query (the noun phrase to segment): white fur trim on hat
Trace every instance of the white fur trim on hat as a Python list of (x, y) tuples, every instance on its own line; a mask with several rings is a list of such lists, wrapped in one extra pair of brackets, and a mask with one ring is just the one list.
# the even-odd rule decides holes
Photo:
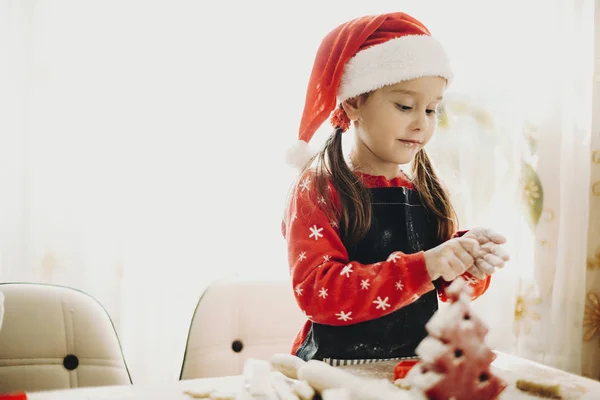
[(385, 42), (368, 48), (359, 52), (346, 63), (338, 91), (338, 101), (341, 102), (354, 97), (398, 82), (426, 76), (439, 76), (445, 78), (450, 82), (453, 76), (448, 57), (441, 44), (433, 36), (423, 35), (410, 35), (389, 40)]
[(312, 148), (309, 144), (302, 140), (298, 140), (292, 147), (287, 150), (286, 155), (286, 163), (293, 166), (298, 169), (303, 168), (314, 155), (318, 152)]

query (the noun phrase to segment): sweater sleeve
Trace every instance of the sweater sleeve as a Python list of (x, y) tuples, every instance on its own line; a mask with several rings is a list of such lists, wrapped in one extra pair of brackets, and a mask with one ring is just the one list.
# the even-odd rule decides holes
[[(311, 189), (314, 174), (307, 172), (301, 178), (292, 194), (283, 229), (284, 235), (287, 241), (289, 266), (296, 301), (309, 320), (328, 325), (348, 325), (378, 318), (391, 313), (411, 303), (434, 288), (425, 266), (424, 253), (406, 254), (394, 251), (386, 260), (371, 264), (363, 264), (350, 260), (346, 249), (341, 240), (337, 221), (329, 220), (323, 207), (326, 202)], [(332, 199), (336, 200), (335, 189), (330, 185), (329, 189)]]
[[(491, 282), (491, 276), (488, 275), (485, 279), (481, 280), (478, 279), (471, 274), (466, 272), (460, 276), (466, 281), (468, 285), (472, 287), (473, 291), (471, 298), (475, 300), (486, 292)], [(435, 284), (435, 285), (438, 290), (438, 295), (439, 299), (443, 302), (447, 302), (448, 298), (445, 291), (446, 289), (453, 282), (447, 282), (442, 279), (438, 279)], [(460, 237), (464, 235), (469, 230), (462, 230), (464, 231), (459, 231), (454, 234), (453, 237)]]

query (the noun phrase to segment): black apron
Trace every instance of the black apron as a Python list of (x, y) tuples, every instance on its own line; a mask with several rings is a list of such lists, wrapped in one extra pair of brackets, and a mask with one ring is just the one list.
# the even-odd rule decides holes
[[(388, 359), (415, 356), (415, 347), (428, 335), (424, 326), (438, 309), (438, 300), (436, 290), (431, 290), (413, 303), (385, 316), (372, 320), (345, 326), (331, 326), (312, 322), (312, 326), (303, 344), (298, 348), (296, 355), (302, 359), (363, 360)], [(357, 245), (346, 246), (350, 261), (371, 264), (386, 260), (392, 252), (399, 251), (409, 254), (427, 250), (438, 245), (436, 218), (424, 208), (416, 191), (403, 187), (369, 188), (372, 196), (372, 223), (369, 232)]]

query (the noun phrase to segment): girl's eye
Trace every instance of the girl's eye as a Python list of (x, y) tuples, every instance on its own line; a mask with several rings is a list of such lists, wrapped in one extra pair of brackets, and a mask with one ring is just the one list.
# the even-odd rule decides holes
[(408, 111), (412, 110), (412, 107), (406, 106), (400, 104), (396, 104), (397, 108), (398, 108), (403, 111)]
[(430, 115), (431, 114), (436, 114), (436, 110), (434, 109), (428, 109), (427, 108), (426, 113)]

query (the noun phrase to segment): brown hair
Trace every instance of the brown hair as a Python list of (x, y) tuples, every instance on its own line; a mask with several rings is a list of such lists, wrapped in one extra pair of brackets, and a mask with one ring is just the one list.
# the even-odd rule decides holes
[(442, 185), (425, 150), (421, 149), (416, 155), (412, 165), (413, 182), (424, 206), (436, 215), (438, 219), (438, 240), (443, 241), (449, 239), (456, 230), (458, 225), (457, 217), (454, 209), (450, 201), (449, 195)]
[[(329, 218), (339, 221), (339, 227), (342, 239), (346, 243), (355, 245), (368, 231), (371, 224), (371, 198), (369, 192), (349, 167), (344, 158), (342, 147), (342, 139), (343, 129), (337, 128), (334, 133), (327, 140), (322, 151), (314, 157), (318, 160), (315, 170), (315, 187), (318, 195), (324, 197)], [(340, 207), (336, 207), (328, 189), (331, 181), (338, 197)]]
[[(317, 159), (315, 170), (316, 194), (326, 200), (326, 211), (330, 219), (339, 220), (339, 226), (342, 240), (348, 244), (355, 244), (367, 234), (371, 224), (371, 200), (370, 193), (349, 167), (344, 158), (342, 147), (342, 139), (343, 129), (337, 128), (333, 134), (328, 138), (322, 150), (308, 162), (304, 169), (308, 169)], [(425, 207), (438, 217), (438, 228), (437, 235), (440, 242), (449, 239), (457, 228), (457, 219), (448, 194), (444, 189), (424, 149), (416, 154), (412, 167), (413, 183)], [(329, 191), (330, 182), (336, 190), (339, 200), (337, 207)]]

